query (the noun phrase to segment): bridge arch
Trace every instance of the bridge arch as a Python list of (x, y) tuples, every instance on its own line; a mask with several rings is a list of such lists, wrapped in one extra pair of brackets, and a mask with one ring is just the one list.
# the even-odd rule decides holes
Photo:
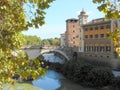
[(45, 49), (41, 50), (40, 54), (49, 53), (47, 52), (52, 52), (57, 55), (59, 56), (66, 61), (69, 61), (70, 60), (68, 56), (62, 51), (57, 49), (53, 50), (54, 49), (48, 49), (44, 50)]

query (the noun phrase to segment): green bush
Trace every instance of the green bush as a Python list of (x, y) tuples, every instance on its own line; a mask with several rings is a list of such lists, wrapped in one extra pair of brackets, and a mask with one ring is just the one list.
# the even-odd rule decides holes
[(89, 82), (89, 86), (96, 87), (101, 87), (105, 86), (110, 85), (111, 82), (114, 76), (112, 73), (111, 69), (107, 68), (102, 67), (104, 68), (100, 67), (98, 68), (97, 66), (97, 68), (93, 68), (89, 73), (87, 78), (87, 82)]
[(117, 76), (119, 77), (114, 77), (116, 78), (112, 79), (111, 86), (112, 86), (119, 89), (120, 90), (120, 76)]
[(62, 70), (63, 73), (67, 78), (72, 79), (73, 77), (74, 70), (75, 64), (75, 62), (73, 61), (68, 61), (70, 62), (66, 62), (63, 67)]
[(93, 66), (87, 63), (82, 64), (76, 63), (74, 70), (73, 77), (74, 75), (73, 81), (80, 83), (83, 83), (87, 81), (87, 77), (89, 73), (91, 70), (92, 68), (93, 70)]
[(111, 68), (105, 67), (101, 67), (95, 66), (91, 64), (81, 60), (82, 61), (78, 61), (74, 62), (75, 61), (70, 61), (64, 64), (63, 70), (62, 70), (64, 75), (68, 78), (72, 80), (77, 83), (87, 86), (94, 87), (101, 87), (106, 86), (110, 84), (112, 79), (113, 79), (114, 76), (113, 76)]

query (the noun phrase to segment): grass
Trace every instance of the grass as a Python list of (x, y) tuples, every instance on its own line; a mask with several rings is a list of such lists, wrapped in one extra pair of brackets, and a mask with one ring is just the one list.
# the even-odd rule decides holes
[(41, 89), (36, 87), (31, 84), (23, 83), (17, 83), (17, 81), (14, 85), (6, 84), (3, 86), (3, 90), (43, 90)]

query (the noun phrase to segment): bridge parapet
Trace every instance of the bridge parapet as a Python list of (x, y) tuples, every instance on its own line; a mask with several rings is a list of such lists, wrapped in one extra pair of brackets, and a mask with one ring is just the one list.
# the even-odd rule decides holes
[(41, 48), (38, 46), (33, 46), (35, 47), (25, 48), (21, 49), (26, 52), (28, 55), (30, 59), (34, 59), (38, 57), (39, 55), (50, 52), (57, 53), (57, 56), (59, 53), (59, 57), (60, 56), (66, 60), (68, 60), (66, 61), (70, 60), (68, 56), (63, 50), (56, 48)]
[(67, 60), (67, 61), (70, 60), (68, 56), (67, 57), (66, 53), (58, 49), (42, 49), (40, 53), (41, 54), (50, 52), (57, 53), (59, 54)]
[(56, 52), (60, 54), (68, 61), (70, 60), (68, 56), (66, 55), (67, 54), (62, 51), (58, 49), (53, 51)]

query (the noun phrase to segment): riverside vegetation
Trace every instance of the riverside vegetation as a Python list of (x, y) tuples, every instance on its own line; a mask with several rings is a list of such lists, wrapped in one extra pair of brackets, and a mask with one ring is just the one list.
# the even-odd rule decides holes
[(50, 70), (51, 69), (52, 69), (58, 72), (61, 72), (65, 77), (74, 82), (86, 87), (98, 88), (99, 89), (106, 87), (108, 87), (113, 88), (108, 90), (112, 90), (114, 87), (114, 90), (120, 89), (120, 77), (114, 77), (113, 72), (112, 74), (112, 69), (111, 65), (106, 62), (99, 61), (93, 60), (92, 61), (86, 60), (80, 59), (82, 60), (71, 60), (67, 62), (66, 62), (63, 64), (57, 63), (53, 63), (46, 61), (43, 60), (45, 59), (41, 56), (38, 58), (42, 57), (44, 59), (42, 59), (44, 63), (44, 64), (43, 68), (44, 67), (48, 66)]

